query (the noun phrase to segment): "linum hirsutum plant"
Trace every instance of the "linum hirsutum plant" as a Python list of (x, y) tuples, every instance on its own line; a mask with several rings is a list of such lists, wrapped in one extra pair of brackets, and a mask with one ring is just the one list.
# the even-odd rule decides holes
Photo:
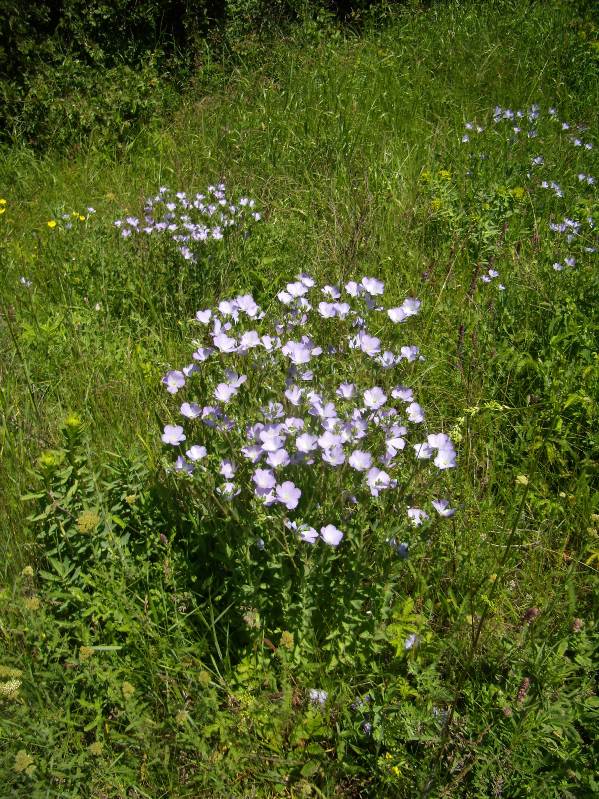
[[(544, 110), (536, 103), (525, 109), (512, 109), (495, 106), (491, 121), (483, 127), (467, 121), (461, 143), (469, 148), (472, 163), (467, 175), (473, 176), (475, 162), (488, 159), (488, 153), (478, 151), (491, 138), (503, 138), (514, 158), (509, 165), (509, 173), (527, 187), (526, 194), (532, 206), (542, 205), (549, 213), (550, 219), (546, 220), (544, 234), (553, 233), (552, 269), (558, 272), (573, 269), (586, 259), (586, 254), (595, 254), (598, 250), (595, 222), (591, 209), (596, 205), (596, 180), (588, 171), (593, 166), (588, 161), (594, 154), (595, 149), (588, 127), (560, 119), (555, 106)], [(496, 270), (490, 270), (479, 279), (488, 284), (500, 275)], [(525, 192), (521, 186), (515, 191)]]
[(204, 194), (198, 193), (192, 196), (180, 191), (173, 194), (168, 187), (160, 187), (157, 195), (146, 200), (144, 210), (144, 220), (132, 215), (115, 221), (114, 225), (120, 232), (120, 236), (125, 239), (135, 235), (150, 236), (165, 235), (171, 238), (176, 244), (180, 253), (185, 260), (193, 263), (197, 261), (199, 248), (209, 242), (222, 240), (230, 228), (243, 228), (252, 223), (260, 221), (261, 215), (255, 208), (255, 201), (247, 197), (241, 197), (234, 202), (227, 198), (225, 183), (209, 186)]
[[(370, 276), (341, 286), (318, 286), (311, 277), (303, 273), (278, 294), (274, 309), (266, 314), (248, 293), (220, 302), (216, 308), (199, 310), (196, 315), (197, 334), (190, 364), (168, 371), (161, 382), (179, 405), (172, 424), (166, 424), (161, 439), (172, 453), (171, 468), (182, 479), (194, 482), (197, 491), (207, 491), (221, 508), (226, 504), (246, 524), (266, 514), (280, 532), (308, 545), (339, 547), (362, 510), (367, 515), (382, 503), (408, 526), (421, 526), (433, 516), (450, 517), (455, 511), (437, 486), (445, 484), (447, 472), (456, 465), (456, 451), (447, 433), (427, 431), (425, 412), (405, 378), (423, 358), (417, 347), (405, 341), (404, 332), (420, 310), (421, 301), (410, 297), (391, 307), (383, 306), (384, 283)], [(259, 538), (260, 549), (269, 543)]]

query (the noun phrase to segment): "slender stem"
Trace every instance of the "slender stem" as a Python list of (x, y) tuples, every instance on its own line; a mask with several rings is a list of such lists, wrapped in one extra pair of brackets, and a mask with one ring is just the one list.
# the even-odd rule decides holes
[(42, 423), (42, 418), (35, 395), (27, 363), (23, 355), (18, 342), (9, 313), (3, 302), (0, 308), (3, 316), (6, 321), (10, 336), (14, 346), (16, 354), (22, 365), (25, 376), (29, 394), (37, 417), (39, 422)]
[(460, 674), (455, 692), (454, 698), (444, 723), (440, 742), (431, 771), (431, 776), (421, 795), (422, 799), (426, 799), (434, 786), (435, 778), (444, 752), (446, 748), (452, 723), (461, 694), (475, 656), (481, 634), (491, 606), (493, 597), (504, 575), (504, 569), (511, 551), (518, 529), (519, 522), (524, 508), (528, 492), (528, 483), (525, 489), (509, 535), (505, 546), (505, 550), (499, 565), (498, 574), (491, 587), (485, 607), (473, 632), (472, 641), (466, 662)]

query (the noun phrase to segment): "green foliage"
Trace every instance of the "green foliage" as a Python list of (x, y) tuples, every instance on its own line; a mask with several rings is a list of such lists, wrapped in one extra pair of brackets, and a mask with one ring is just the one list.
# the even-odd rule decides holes
[[(597, 274), (589, 231), (576, 243), (577, 268), (554, 273), (551, 264), (571, 251), (548, 234), (549, 220), (597, 218), (596, 189), (578, 183), (579, 171), (597, 175), (595, 150), (582, 157), (560, 132), (539, 121), (544, 159), (575, 204), (543, 192), (531, 167), (534, 141), (514, 146), (488, 122), (493, 106), (556, 105), (561, 117), (589, 126), (584, 138), (596, 141), (596, 35), (590, 4), (513, 2), (448, 3), (384, 13), (387, 27), (368, 26), (382, 12), (376, 5), (360, 37), (335, 24), (328, 5), (284, 3), (268, 6), (277, 22), (302, 17), (304, 26), (262, 43), (254, 33), (264, 23), (264, 3), (241, 1), (224, 6), (155, 3), (54, 6), (3, 2), (2, 85), (9, 128), (38, 143), (70, 147), (68, 160), (7, 147), (0, 174), (0, 487), (0, 794), (17, 797), (322, 797), (589, 797), (597, 794), (597, 570), (599, 566)], [(452, 518), (412, 530), (380, 504), (368, 514), (354, 514), (344, 550), (254, 545), (281, 535), (268, 513), (241, 521), (162, 469), (158, 431), (170, 412), (159, 380), (169, 368), (186, 361), (194, 311), (227, 296), (251, 291), (263, 307), (287, 279), (301, 269), (330, 284), (361, 273), (381, 276), (391, 297), (419, 296), (424, 324), (415, 341), (426, 356), (417, 384), (432, 427), (444, 418), (459, 450)], [(266, 223), (207, 250), (194, 269), (161, 240), (122, 240), (112, 222), (141, 209), (160, 184), (197, 192), (218, 181), (258, 199)], [(200, 71), (179, 102), (168, 87), (188, 74), (191, 57)], [(467, 119), (490, 128), (467, 149), (459, 141)], [(479, 279), (491, 267), (498, 269), (506, 291)], [(187, 47), (209, 30), (213, 49)], [(231, 48), (230, 62), (214, 54)]]

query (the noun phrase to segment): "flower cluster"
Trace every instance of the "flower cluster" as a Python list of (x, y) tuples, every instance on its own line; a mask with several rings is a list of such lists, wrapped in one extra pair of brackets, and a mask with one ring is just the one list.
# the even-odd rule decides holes
[(85, 214), (78, 211), (74, 211), (70, 214), (64, 213), (55, 218), (48, 220), (46, 224), (50, 230), (58, 229), (63, 230), (71, 230), (74, 224), (81, 223), (87, 221), (89, 217), (96, 213), (95, 209), (91, 207), (88, 207)]
[[(178, 450), (173, 470), (188, 475), (200, 474), (201, 483), (210, 467), (221, 476), (215, 490), (220, 499), (245, 501), (263, 507), (281, 506), (286, 511), (296, 511), (307, 494), (310, 499), (299, 512), (326, 505), (313, 497), (331, 478), (350, 506), (405, 488), (428, 460), (441, 473), (456, 466), (456, 451), (446, 433), (421, 433), (426, 417), (411, 388), (397, 382), (397, 373), (404, 365), (424, 360), (417, 346), (399, 344), (395, 349), (385, 349), (377, 331), (387, 328), (394, 330), (419, 313), (420, 301), (412, 297), (390, 308), (381, 304), (385, 284), (376, 278), (364, 277), (360, 282), (350, 281), (342, 287), (329, 285), (319, 288), (311, 277), (303, 273), (278, 294), (277, 318), (271, 321), (249, 294), (220, 302), (216, 308), (197, 311), (195, 320), (200, 331), (190, 365), (168, 371), (162, 381), (170, 395), (186, 394), (179, 408), (180, 423), (165, 425), (161, 441)], [(286, 528), (311, 545), (319, 539), (336, 548), (345, 533), (322, 514), (319, 531), (302, 519), (285, 519)], [(423, 508), (409, 507), (406, 515), (413, 525), (420, 525), (430, 517)], [(440, 516), (451, 516), (448, 501), (440, 498), (431, 504)]]
[[(536, 188), (551, 193), (558, 201), (566, 199), (566, 188), (568, 184), (580, 195), (580, 190), (595, 186), (595, 178), (585, 171), (580, 171), (580, 156), (575, 157), (574, 172), (556, 176), (544, 175), (544, 170), (550, 169), (543, 154), (539, 152), (544, 134), (558, 136), (566, 147), (571, 146), (580, 150), (580, 155), (584, 155), (593, 150), (593, 143), (580, 138), (587, 129), (583, 126), (560, 120), (556, 109), (552, 107), (545, 114), (538, 104), (533, 104), (528, 110), (515, 110), (496, 106), (493, 113), (493, 126), (496, 130), (507, 123), (511, 145), (523, 138), (534, 140), (535, 153), (529, 162), (530, 166), (526, 176), (530, 182), (531, 197)], [(568, 245), (579, 240), (582, 252), (593, 253), (597, 251), (597, 239), (593, 232), (594, 222), (592, 216), (586, 219), (589, 229), (585, 231), (586, 235), (582, 237), (582, 222), (565, 216), (561, 222), (549, 221), (549, 231), (563, 237)], [(573, 267), (576, 263), (575, 253), (570, 250), (565, 252), (559, 238), (557, 242), (560, 253), (553, 265), (554, 271), (561, 271), (566, 267)], [(466, 124), (466, 132), (462, 137), (462, 141), (465, 145), (470, 141), (469, 132), (476, 129), (481, 134), (485, 129), (470, 122)], [(488, 283), (496, 276), (490, 271), (482, 277), (482, 281)], [(570, 199), (571, 204), (578, 204), (581, 196)], [(560, 177), (560, 183), (554, 178)]]
[(143, 220), (131, 215), (113, 222), (123, 239), (135, 235), (151, 235), (166, 234), (176, 243), (183, 258), (193, 263), (197, 262), (197, 247), (210, 241), (221, 241), (229, 227), (244, 227), (261, 219), (261, 214), (255, 210), (255, 201), (244, 196), (235, 202), (227, 198), (225, 184), (221, 183), (215, 186), (211, 185), (204, 194), (198, 193), (191, 197), (181, 191), (174, 194), (166, 187), (160, 187), (158, 194), (147, 199), (145, 203)]

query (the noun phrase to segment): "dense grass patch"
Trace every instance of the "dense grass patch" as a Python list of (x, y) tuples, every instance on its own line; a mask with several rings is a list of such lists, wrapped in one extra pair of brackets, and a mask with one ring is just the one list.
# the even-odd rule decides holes
[[(598, 493), (597, 389), (597, 51), (594, 28), (565, 3), (449, 4), (396, 12), (358, 35), (331, 25), (308, 25), (265, 45), (248, 38), (238, 45), (231, 74), (212, 64), (209, 93), (203, 74), (173, 112), (115, 151), (95, 144), (69, 159), (16, 147), (3, 151), (0, 180), (2, 472), (0, 564), (0, 772), (7, 796), (256, 796), (587, 797), (596, 794)], [(195, 312), (250, 292), (269, 318), (284, 314), (276, 295), (301, 273), (340, 289), (367, 276), (384, 282), (384, 308), (418, 297), (419, 313), (402, 324), (369, 308), (368, 326), (396, 355), (402, 346), (417, 345), (425, 361), (404, 358), (381, 376), (375, 362), (338, 358), (328, 370), (315, 365), (315, 381), (354, 380), (364, 388), (409, 385), (426, 413), (421, 437), (411, 429), (396, 474), (400, 490), (371, 495), (348, 466), (335, 479), (305, 476), (299, 510), (317, 532), (329, 522), (345, 532), (337, 546), (308, 543), (283, 527), (283, 503), (262, 507), (252, 498), (247, 463), (233, 477), (243, 492), (228, 500), (216, 475), (224, 449), (192, 477), (173, 471), (173, 447), (159, 440), (165, 424), (179, 424), (179, 399), (212, 405), (219, 376), (202, 363), (202, 382), (172, 397), (161, 378), (188, 363), (205, 340)], [(192, 197), (222, 183), (234, 204), (251, 197), (261, 220), (194, 244), (188, 260), (168, 234), (144, 234), (144, 204), (164, 186)], [(413, 484), (414, 445), (443, 430), (457, 447), (457, 467), (439, 471), (427, 460)], [(257, 364), (235, 398), (248, 422), (271, 385)], [(342, 351), (345, 321), (323, 319), (313, 334)], [(456, 515), (444, 519), (432, 509), (420, 487), (449, 499)], [(406, 508), (418, 505), (432, 518), (414, 526)]]

